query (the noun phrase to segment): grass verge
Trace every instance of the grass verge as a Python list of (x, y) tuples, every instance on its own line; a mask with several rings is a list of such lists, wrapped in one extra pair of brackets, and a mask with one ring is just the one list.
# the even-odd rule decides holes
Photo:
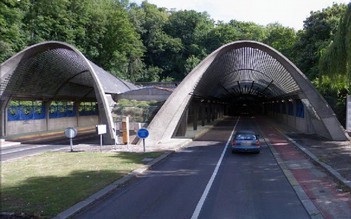
[(1, 163), (1, 212), (13, 212), (19, 215), (25, 215), (38, 218), (50, 218), (80, 201), (84, 199), (134, 170), (143, 167), (143, 158), (154, 158), (160, 156), (162, 153), (127, 153), (129, 152), (117, 153), (77, 152), (78, 153), (58, 152), (49, 152), (43, 154), (18, 160)]

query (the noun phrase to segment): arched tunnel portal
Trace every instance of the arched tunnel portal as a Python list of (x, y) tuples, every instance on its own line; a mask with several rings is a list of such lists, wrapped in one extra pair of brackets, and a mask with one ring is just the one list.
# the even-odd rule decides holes
[[(33, 45), (18, 53), (0, 65), (0, 107), (1, 111), (0, 118), (0, 138), (13, 135), (54, 131), (71, 126), (74, 127), (87, 127), (94, 126), (98, 124), (106, 124), (107, 133), (104, 137), (106, 143), (114, 143), (115, 136), (113, 119), (111, 113), (114, 103), (112, 99), (112, 94), (118, 94), (138, 88), (137, 86), (112, 75), (87, 59), (84, 55), (73, 46), (66, 43), (54, 41), (49, 41)], [(18, 107), (10, 108), (9, 101), (19, 101), (35, 103), (40, 101), (40, 106), (29, 105), (28, 115), (24, 112), (19, 113), (15, 110), (16, 118), (10, 121), (9, 111)], [(88, 106), (81, 108), (81, 103), (93, 103)], [(60, 102), (64, 103), (52, 107), (52, 102)]]
[(184, 127), (187, 122), (188, 109), (192, 109), (192, 116), (196, 121), (205, 114), (208, 121), (225, 114), (230, 115), (236, 115), (242, 113), (259, 113), (269, 116), (305, 133), (317, 134), (332, 140), (347, 140), (347, 135), (331, 108), (306, 77), (293, 63), (276, 50), (264, 44), (252, 41), (237, 41), (221, 47), (208, 56), (195, 68), (189, 74), (178, 86), (162, 107), (149, 126), (151, 144), (161, 144), (169, 140), (176, 135), (184, 134)]

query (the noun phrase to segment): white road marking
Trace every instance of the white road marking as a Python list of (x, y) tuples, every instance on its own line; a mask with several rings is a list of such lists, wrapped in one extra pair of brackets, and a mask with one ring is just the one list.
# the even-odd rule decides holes
[(222, 162), (223, 158), (228, 147), (231, 139), (231, 137), (233, 134), (239, 121), (240, 117), (237, 120), (235, 125), (232, 131), (224, 149), (211, 177), (201, 197), (199, 201), (191, 218), (192, 219), (196, 219), (198, 218), (204, 203), (212, 186), (212, 185), (217, 174), (220, 166)]

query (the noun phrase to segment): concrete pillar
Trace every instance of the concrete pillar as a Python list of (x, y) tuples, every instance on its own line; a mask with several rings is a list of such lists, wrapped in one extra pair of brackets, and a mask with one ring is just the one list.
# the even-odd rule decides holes
[(293, 113), (292, 111), (293, 114), (294, 122), (293, 122), (295, 130), (297, 128), (297, 124), (296, 109), (296, 102), (297, 101), (293, 100), (292, 101)]
[(186, 109), (183, 114), (179, 122), (178, 128), (176, 134), (176, 136), (185, 136), (187, 128), (188, 114), (189, 109)]
[(283, 103), (284, 104), (283, 108), (285, 108), (284, 116), (285, 118), (285, 124), (289, 125), (289, 121), (288, 110), (289, 105), (288, 107), (288, 101), (285, 100)]
[(73, 106), (75, 111), (77, 123), (76, 124), (77, 127), (79, 127), (79, 110), (80, 102), (78, 101), (73, 103), (75, 104)]
[(0, 108), (1, 112), (0, 117), (0, 136), (1, 134), (0, 138), (5, 137), (6, 135), (7, 119), (7, 106), (10, 100), (11, 99), (6, 99), (8, 100), (4, 100), (0, 102)]
[(199, 106), (200, 105), (196, 102), (193, 102), (193, 114), (192, 118), (193, 122), (193, 130), (197, 130), (198, 122)]
[(221, 104), (220, 108), (221, 110), (221, 120), (224, 116), (225, 108), (225, 105)]
[(49, 120), (50, 106), (52, 101), (43, 101), (43, 103), (42, 103), (45, 107), (45, 119), (46, 131), (49, 131)]
[(49, 131), (50, 113), (50, 106), (52, 101), (51, 100), (49, 101), (44, 101), (43, 104), (45, 107), (45, 126), (46, 124), (45, 130), (48, 131)]
[(211, 122), (210, 117), (211, 119), (210, 115), (211, 117), (210, 110), (210, 103), (206, 103), (206, 119), (208, 124)]
[(200, 110), (201, 124), (203, 126), (205, 126), (205, 108), (206, 108), (205, 104), (201, 103), (200, 106)]

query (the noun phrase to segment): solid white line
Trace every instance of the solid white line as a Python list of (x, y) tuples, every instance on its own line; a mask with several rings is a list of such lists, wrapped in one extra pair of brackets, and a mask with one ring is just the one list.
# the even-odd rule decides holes
[(196, 219), (198, 218), (204, 203), (212, 186), (212, 185), (217, 174), (220, 166), (231, 139), (231, 137), (233, 134), (239, 121), (240, 117), (237, 120), (235, 125), (232, 131), (224, 149), (219, 160), (213, 173), (202, 195), (199, 201), (191, 218), (192, 219)]

